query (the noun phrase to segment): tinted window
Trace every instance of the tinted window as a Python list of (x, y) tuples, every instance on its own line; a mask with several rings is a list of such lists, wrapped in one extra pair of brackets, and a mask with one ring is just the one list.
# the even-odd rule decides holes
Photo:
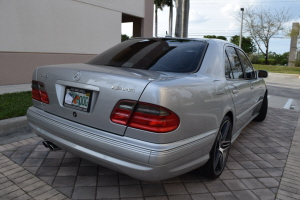
[(251, 79), (255, 78), (255, 73), (251, 64), (245, 54), (241, 51), (237, 49), (237, 51), (239, 55), (241, 62), (244, 68), (246, 79)]
[(195, 71), (198, 67), (199, 63), (203, 56), (207, 45), (205, 42), (190, 40), (166, 39), (156, 38), (151, 39), (132, 39), (121, 43), (102, 53), (93, 59), (88, 62), (88, 64), (112, 66), (117, 67), (121, 67), (141, 69), (158, 71), (177, 72), (191, 72)]
[(238, 56), (234, 48), (232, 47), (226, 47), (226, 52), (228, 56), (231, 67), (233, 73), (234, 79), (244, 78), (244, 76), (241, 64)]
[(228, 79), (232, 79), (233, 77), (231, 68), (228, 58), (227, 54), (225, 52), (225, 77)]

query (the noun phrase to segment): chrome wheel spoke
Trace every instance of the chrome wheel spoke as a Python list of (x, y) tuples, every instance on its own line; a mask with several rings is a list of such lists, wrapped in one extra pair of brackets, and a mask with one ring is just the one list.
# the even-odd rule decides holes
[(222, 141), (221, 143), (221, 147), (223, 152), (226, 151), (227, 151), (227, 150), (231, 145), (231, 141)]

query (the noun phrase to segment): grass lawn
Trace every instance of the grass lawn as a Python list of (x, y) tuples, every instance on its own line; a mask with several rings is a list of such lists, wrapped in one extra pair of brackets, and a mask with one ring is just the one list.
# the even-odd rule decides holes
[(253, 64), (253, 65), (256, 71), (257, 70), (265, 70), (269, 72), (277, 73), (294, 74), (300, 74), (300, 67), (296, 67), (280, 66), (264, 65)]
[(0, 95), (0, 120), (10, 118), (27, 115), (26, 114), (26, 110), (27, 112), (28, 107), (32, 106), (32, 104), (31, 91), (27, 92), (25, 92), (9, 93)]

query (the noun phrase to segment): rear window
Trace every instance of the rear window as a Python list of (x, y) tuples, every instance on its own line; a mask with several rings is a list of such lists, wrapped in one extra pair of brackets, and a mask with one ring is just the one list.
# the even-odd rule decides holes
[(139, 38), (128, 40), (119, 44), (100, 54), (88, 62), (86, 64), (101, 65), (140, 69), (158, 71), (186, 73), (196, 71), (206, 49), (207, 43), (201, 41), (178, 39), (162, 39), (160, 38), (146, 39)]

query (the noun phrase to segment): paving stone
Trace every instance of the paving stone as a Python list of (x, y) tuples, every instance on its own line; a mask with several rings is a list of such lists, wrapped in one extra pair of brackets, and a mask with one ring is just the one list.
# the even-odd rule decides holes
[(3, 175), (8, 176), (16, 173), (25, 170), (21, 167), (19, 166), (15, 168), (8, 171), (3, 172)]
[(36, 190), (32, 190), (28, 192), (29, 195), (33, 197), (39, 196), (40, 195), (48, 191), (52, 190), (52, 187), (48, 185), (44, 185), (40, 187), (35, 189)]
[(265, 171), (272, 176), (282, 176), (283, 172), (280, 170), (276, 168), (267, 168), (263, 170)]
[(264, 161), (253, 161), (258, 167), (263, 168), (273, 168), (274, 166), (269, 163), (270, 162)]
[(28, 187), (23, 187), (21, 188), (25, 191), (31, 191), (46, 185), (46, 183), (42, 181), (38, 181), (40, 182), (37, 182), (27, 186)]
[(222, 192), (226, 192), (230, 190), (220, 181), (216, 180), (217, 181), (204, 182), (204, 183), (208, 190), (212, 193)]
[[(3, 178), (0, 178), (0, 184), (2, 184), (8, 181), (11, 181), (7, 178), (5, 177), (1, 177)], [(0, 173), (0, 175), (1, 175), (1, 174)]]
[(74, 176), (65, 176), (59, 177), (61, 176), (56, 176), (53, 182), (53, 185), (51, 186), (56, 187), (70, 187), (75, 185), (75, 183), (76, 177)]
[(80, 167), (79, 168), (78, 175), (81, 176), (96, 176), (98, 173), (98, 167), (90, 167), (86, 166), (82, 166)]
[(34, 176), (30, 176), (30, 178), (28, 175), (28, 179), (18, 179), (20, 180), (16, 182), (19, 182), (17, 183), (19, 187), (23, 188), (27, 186), (35, 183), (40, 181), (40, 179)]
[(258, 166), (251, 161), (239, 161), (239, 163), (243, 168), (247, 169), (251, 169), (260, 168)]
[(82, 159), (80, 165), (81, 166), (90, 166), (97, 167), (98, 165), (97, 164), (92, 162), (88, 160)]
[(228, 188), (232, 191), (237, 190), (244, 190), (248, 188), (239, 180), (237, 179), (235, 180), (223, 180), (223, 182), (227, 187)]
[(142, 188), (144, 196), (162, 196), (166, 195), (165, 189), (164, 188), (162, 184), (145, 184), (147, 185), (142, 185)]
[(264, 177), (270, 177), (270, 175), (263, 170), (261, 169), (250, 169), (247, 171), (253, 175), (253, 176), (257, 178)]
[(232, 179), (236, 179), (237, 177), (229, 170), (224, 170), (221, 175), (220, 178), (222, 180)]
[(195, 194), (191, 195), (192, 199), (195, 200), (203, 200), (201, 199), (206, 200), (215, 200), (213, 196), (209, 193), (205, 193), (207, 194)]
[(110, 186), (106, 187), (97, 187), (97, 193), (96, 198), (99, 199), (105, 199), (120, 198), (119, 195), (119, 187), (117, 186)]
[(216, 193), (212, 193), (212, 194), (216, 200), (225, 200), (223, 199), (230, 200), (237, 200), (237, 198), (230, 192), (220, 192)]
[(251, 190), (254, 189), (264, 189), (267, 187), (265, 186), (261, 183), (261, 182), (254, 178), (250, 179), (241, 179), (241, 180), (246, 186), (248, 188)]
[(54, 176), (56, 175), (59, 168), (57, 167), (40, 167), (36, 174), (38, 176)]
[(181, 183), (164, 183), (163, 185), (168, 196), (169, 195), (185, 194), (189, 194), (188, 193), (185, 188), (183, 184)]
[(13, 174), (6, 176), (10, 179), (13, 180), (17, 178), (19, 178), (26, 175), (30, 174), (27, 170), (23, 170), (18, 172), (14, 174)]
[(78, 171), (78, 167), (60, 167), (58, 172), (57, 176), (76, 176)]
[(300, 194), (296, 194), (296, 193), (289, 192), (279, 189), (278, 191), (278, 195), (279, 194), (289, 197), (296, 199), (300, 199)]
[(66, 167), (79, 167), (81, 160), (80, 158), (64, 158), (61, 164), (61, 166)]
[(232, 170), (235, 169), (245, 169), (237, 162), (227, 162), (226, 165), (227, 168)]
[(234, 195), (238, 198), (236, 199), (247, 200), (259, 200), (259, 198), (253, 193), (249, 190), (244, 190), (240, 191), (233, 191)]
[(39, 167), (24, 167), (26, 170), (33, 174), (36, 174), (39, 169)]
[(61, 159), (65, 156), (66, 152), (56, 151), (50, 151), (47, 156), (47, 158), (56, 158)]
[(191, 200), (192, 198), (188, 195), (171, 195), (173, 196), (168, 196), (169, 198), (169, 200)]
[(8, 180), (7, 181), (0, 184), (0, 190), (4, 189), (10, 186), (14, 185), (14, 183), (12, 181)]
[(122, 185), (131, 185), (140, 184), (140, 181), (127, 175), (123, 174), (119, 174), (119, 184)]
[(29, 200), (33, 198), (27, 194), (24, 194), (16, 198), (13, 199), (15, 200)]
[(96, 187), (75, 187), (72, 195), (72, 199), (94, 199), (96, 195)]
[(184, 182), (194, 182), (199, 181), (201, 180), (199, 176), (198, 176), (196, 171), (191, 171), (193, 172), (189, 172), (184, 174), (180, 176), (181, 181)]
[(61, 162), (62, 162), (62, 158), (48, 158), (44, 159), (44, 160), (42, 164), (43, 167), (56, 167), (60, 166)]
[(253, 176), (246, 170), (231, 170), (232, 173), (238, 178), (253, 178)]
[(167, 179), (166, 179), (161, 182), (165, 183), (177, 183), (181, 182), (181, 181), (180, 177), (175, 177)]
[(141, 197), (143, 196), (141, 186), (139, 185), (128, 185), (124, 186), (120, 186), (120, 194), (121, 198), (126, 198), (137, 197)]
[(71, 197), (72, 195), (72, 194), (74, 187), (55, 187), (55, 189), (56, 189), (60, 192), (68, 197)]
[(107, 175), (115, 174), (119, 173), (113, 170), (99, 165), (98, 168), (99, 168), (98, 171), (98, 175)]
[(12, 185), (10, 186), (0, 190), (0, 197), (15, 191), (21, 189), (16, 185)]
[(274, 187), (278, 187), (279, 185), (279, 183), (276, 179), (272, 178), (258, 178), (258, 180), (264, 184), (266, 186), (271, 188)]
[(168, 197), (166, 196), (159, 196), (155, 197), (145, 197), (145, 200), (168, 200)]
[(95, 176), (77, 176), (77, 177), (76, 181), (75, 186), (96, 186), (97, 184), (97, 177)]
[(45, 159), (37, 158), (30, 158), (26, 159), (24, 163), (21, 165), (24, 167), (39, 167), (42, 163), (44, 160)]
[(98, 186), (111, 186), (118, 185), (118, 176), (117, 174), (113, 174), (111, 175), (104, 175), (98, 176), (98, 182), (97, 180)]
[(208, 193), (209, 192), (205, 185), (203, 183), (199, 182), (193, 182), (191, 183), (184, 183), (185, 187), (187, 190), (189, 194), (205, 193)]
[(44, 147), (44, 145), (37, 145), (35, 149), (33, 150), (34, 152), (37, 151), (43, 151), (50, 152), (50, 150), (49, 149)]
[(1, 196), (1, 199), (8, 199), (6, 200), (10, 199), (14, 199), (21, 196), (25, 194), (26, 193), (22, 190), (20, 189), (18, 190), (17, 190), (8, 194), (7, 194), (3, 196)]
[(66, 199), (66, 196), (62, 194), (58, 194), (48, 199), (49, 200), (62, 200)]
[(60, 194), (59, 193), (57, 190), (53, 189), (52, 190), (45, 192), (42, 194), (34, 198), (37, 200), (44, 200), (52, 197), (58, 195), (56, 194)]
[(275, 198), (275, 194), (271, 191), (268, 189), (255, 189), (257, 190), (252, 190), (252, 191), (259, 199), (266, 200), (274, 200)]

